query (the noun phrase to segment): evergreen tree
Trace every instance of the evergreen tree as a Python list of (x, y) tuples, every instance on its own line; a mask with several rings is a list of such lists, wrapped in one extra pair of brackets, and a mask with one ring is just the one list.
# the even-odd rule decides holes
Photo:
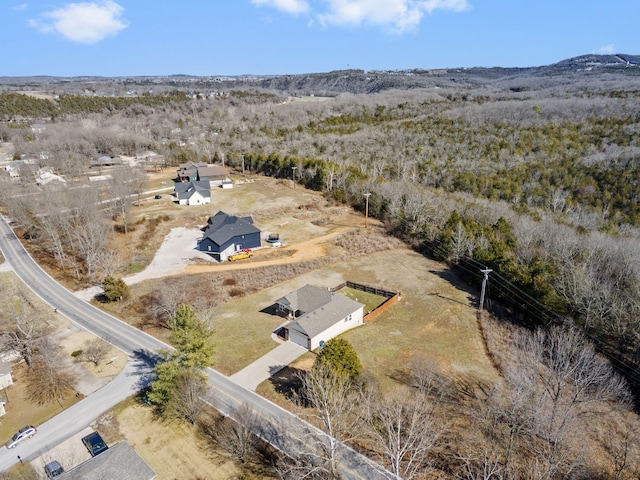
[(348, 340), (341, 338), (333, 338), (326, 343), (314, 362), (314, 368), (327, 368), (335, 374), (340, 376), (344, 375), (353, 380), (357, 378), (362, 371), (362, 365), (355, 350)]
[(104, 295), (110, 302), (115, 301), (122, 300), (128, 298), (130, 292), (127, 284), (120, 278), (116, 278), (110, 275), (104, 278), (102, 285), (103, 287)]

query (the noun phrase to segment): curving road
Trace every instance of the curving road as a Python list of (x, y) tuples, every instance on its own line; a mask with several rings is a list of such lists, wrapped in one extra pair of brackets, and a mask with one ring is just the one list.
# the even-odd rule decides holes
[[(106, 313), (78, 298), (48, 275), (29, 255), (3, 217), (0, 223), (0, 250), (19, 278), (47, 303), (81, 327), (106, 340), (126, 353), (130, 359), (121, 374), (99, 390), (38, 427), (38, 434), (29, 440), (25, 440), (14, 449), (0, 448), (0, 472), (19, 462), (18, 456), (27, 461), (40, 455), (52, 447), (83, 429), (98, 416), (137, 391), (149, 382), (152, 374), (152, 364), (157, 352), (170, 346)], [(207, 372), (212, 390), (211, 402), (218, 410), (227, 415), (244, 405), (248, 406), (261, 421), (255, 433), (283, 452), (293, 452), (301, 448), (310, 453), (314, 447), (303, 440), (313, 428), (301, 419), (273, 403), (239, 385), (211, 368)], [(369, 480), (394, 478), (393, 475), (374, 462), (345, 446), (341, 446), (339, 453), (339, 468), (344, 479)]]

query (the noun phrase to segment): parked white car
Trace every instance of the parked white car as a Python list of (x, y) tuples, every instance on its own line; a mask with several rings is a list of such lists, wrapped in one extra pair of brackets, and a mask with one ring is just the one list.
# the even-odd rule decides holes
[(37, 433), (37, 429), (32, 426), (26, 426), (21, 429), (6, 443), (6, 447), (10, 449), (15, 448), (18, 443), (27, 438), (31, 438)]

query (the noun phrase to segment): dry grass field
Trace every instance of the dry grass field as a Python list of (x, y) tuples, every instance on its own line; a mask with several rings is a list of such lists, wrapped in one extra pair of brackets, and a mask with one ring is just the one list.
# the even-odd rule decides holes
[[(242, 464), (219, 448), (211, 444), (190, 425), (178, 420), (164, 420), (157, 417), (152, 408), (141, 405), (132, 398), (104, 417), (102, 424), (108, 424), (106, 429), (114, 437), (126, 439), (136, 451), (154, 470), (158, 475), (157, 480), (197, 480), (201, 479), (220, 480), (228, 480), (246, 478), (257, 480), (272, 478), (261, 464), (249, 462)], [(99, 431), (106, 430), (103, 425)]]
[[(318, 193), (292, 187), (289, 182), (260, 177), (229, 190), (214, 190), (211, 205), (196, 207), (178, 207), (165, 194), (161, 200), (147, 199), (134, 209), (137, 224), (131, 234), (118, 238), (122, 275), (144, 270), (172, 228), (200, 226), (219, 209), (232, 214), (252, 215), (257, 226), (264, 232), (278, 232), (286, 244), (283, 248), (261, 250), (249, 261), (220, 264), (190, 264), (181, 275), (145, 281), (131, 287), (132, 297), (124, 303), (103, 306), (127, 321), (165, 340), (168, 332), (148, 322), (148, 307), (160, 290), (175, 289), (185, 292), (185, 300), (192, 301), (210, 322), (218, 340), (214, 367), (226, 374), (234, 373), (277, 346), (271, 335), (283, 320), (268, 311), (277, 298), (306, 284), (331, 288), (347, 280), (401, 292), (401, 300), (367, 324), (344, 334), (357, 350), (367, 375), (383, 386), (392, 386), (399, 371), (417, 354), (432, 359), (446, 372), (469, 381), (492, 381), (497, 375), (484, 349), (477, 323), (473, 297), (439, 264), (423, 257), (387, 235), (382, 226), (371, 220), (365, 230), (363, 217), (347, 208), (329, 203)], [(159, 474), (159, 479), (188, 478), (241, 479), (243, 472), (236, 463), (199, 438), (194, 429), (182, 423), (162, 421), (154, 417), (150, 409), (130, 401), (114, 410), (115, 425), (112, 438), (126, 438)], [(287, 403), (270, 382), (264, 382), (257, 390), (282, 404)], [(291, 366), (295, 369), (307, 369), (312, 363), (315, 355), (309, 352)], [(373, 304), (376, 299), (361, 300)]]
[(151, 301), (153, 292), (170, 288), (193, 292), (188, 298), (202, 307), (216, 334), (218, 344), (215, 367), (225, 374), (235, 373), (276, 346), (270, 335), (283, 321), (267, 311), (277, 298), (308, 283), (323, 287), (333, 287), (347, 280), (401, 292), (401, 300), (367, 325), (347, 333), (347, 337), (356, 347), (367, 372), (384, 382), (391, 379), (395, 370), (414, 355), (426, 355), (455, 375), (478, 376), (484, 380), (495, 378), (495, 373), (484, 350), (477, 326), (473, 299), (441, 265), (425, 258), (388, 236), (374, 220), (366, 230), (362, 216), (345, 207), (330, 204), (319, 194), (299, 187), (294, 190), (288, 181), (258, 177), (229, 190), (213, 191), (212, 205), (193, 207), (177, 207), (166, 199), (145, 201), (136, 212), (138, 218), (167, 215), (171, 218), (160, 225), (149, 239), (149, 246), (159, 245), (169, 227), (202, 225), (208, 216), (220, 210), (235, 214), (250, 214), (262, 232), (278, 232), (286, 244), (283, 248), (257, 251), (253, 259), (223, 264), (190, 264), (183, 275), (171, 277), (171, 285), (164, 279), (151, 280), (132, 286), (132, 299), (126, 304), (108, 306), (114, 313), (166, 340), (166, 331), (147, 324), (143, 303)]

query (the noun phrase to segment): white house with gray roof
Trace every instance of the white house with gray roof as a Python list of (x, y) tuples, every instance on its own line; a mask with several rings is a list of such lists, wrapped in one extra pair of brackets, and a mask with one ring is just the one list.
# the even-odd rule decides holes
[(317, 348), (332, 338), (352, 328), (362, 325), (364, 316), (364, 305), (341, 294), (310, 285), (306, 285), (282, 297), (275, 302), (280, 315), (285, 316), (291, 319), (283, 328), (285, 333), (285, 338), (310, 350)]
[(211, 203), (211, 189), (208, 181), (192, 181), (194, 182), (178, 183), (175, 184), (175, 192), (174, 190), (175, 200), (181, 205), (203, 205)]

